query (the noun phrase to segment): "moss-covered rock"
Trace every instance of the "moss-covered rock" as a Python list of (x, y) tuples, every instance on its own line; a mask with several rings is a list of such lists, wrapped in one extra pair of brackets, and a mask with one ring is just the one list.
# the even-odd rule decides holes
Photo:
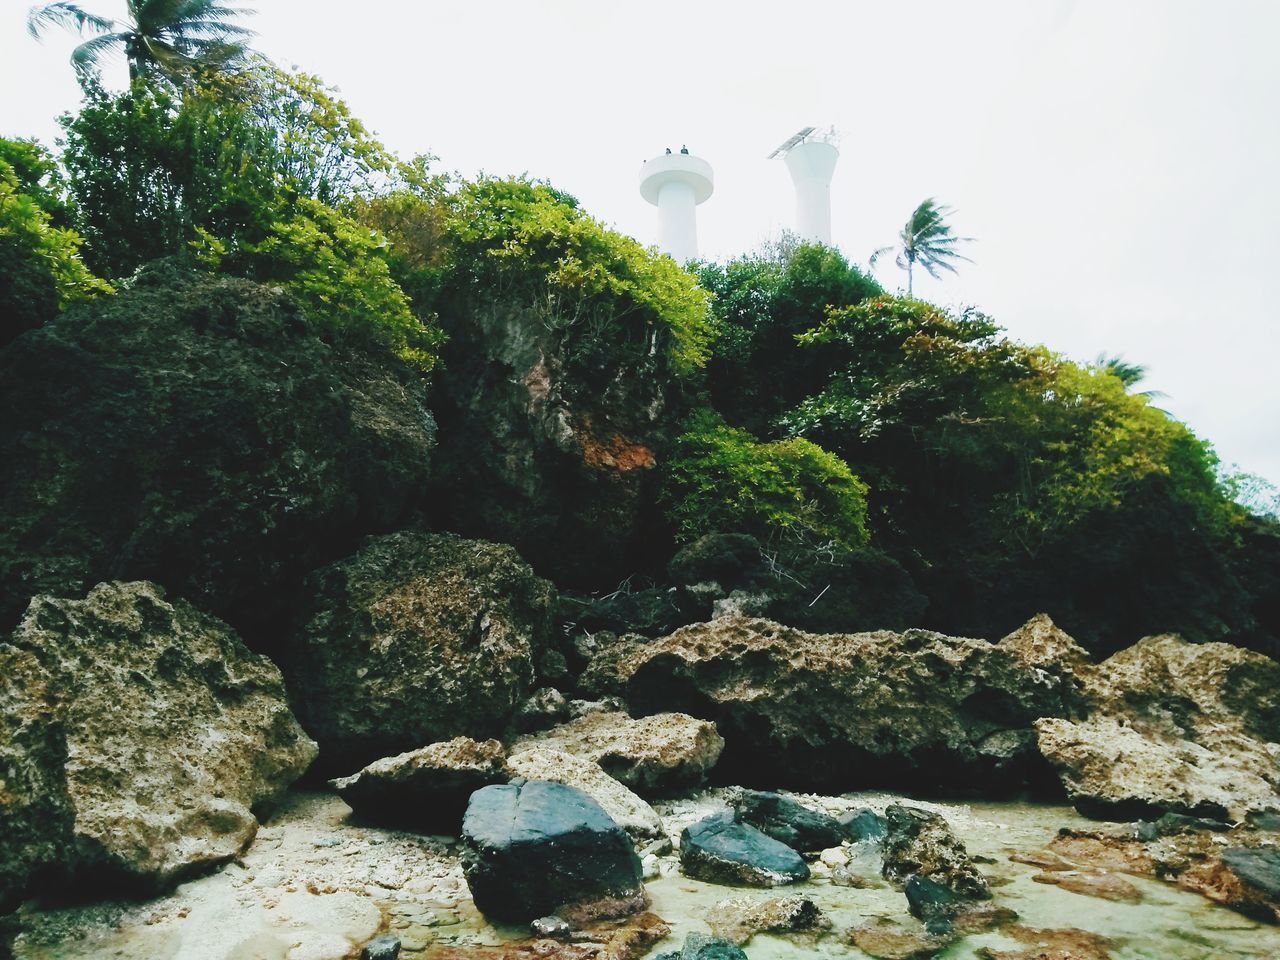
[(189, 273), (161, 264), (115, 297), (78, 305), (40, 329), (20, 337), (0, 353), (0, 573), (0, 626), (11, 626), (34, 594), (78, 596), (105, 579), (151, 579), (233, 624), (254, 641), (273, 632), (259, 629), (289, 605), (293, 589), (310, 569), (351, 552), (365, 535), (391, 528), (419, 504), (435, 430), (422, 381), (395, 357), (356, 353), (324, 342), (283, 293), (247, 282)]

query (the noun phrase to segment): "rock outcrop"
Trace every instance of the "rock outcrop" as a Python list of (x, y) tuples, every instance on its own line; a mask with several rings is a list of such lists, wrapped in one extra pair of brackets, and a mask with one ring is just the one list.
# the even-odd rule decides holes
[(634, 572), (637, 557), (643, 554), (647, 522), (651, 519), (658, 455), (668, 433), (661, 351), (644, 349), (634, 352), (618, 341), (586, 358), (577, 354), (571, 326), (526, 303), (492, 298), (480, 290), (480, 301), (441, 311), (441, 322), (449, 336), (432, 397), (440, 423), (440, 444), (433, 467), (433, 510), (440, 526), (462, 534), (513, 544), (540, 572), (564, 586), (611, 587)]
[(254, 645), (268, 645), (279, 633), (276, 624), (293, 602), (295, 588), (309, 570), (350, 553), (365, 535), (393, 528), (421, 504), (435, 431), (423, 378), (388, 354), (377, 359), (322, 341), (285, 294), (249, 282), (153, 267), (117, 296), (74, 306), (54, 321), (15, 340), (0, 355), (0, 603), (0, 630), (11, 628), (33, 595), (83, 596), (97, 582), (149, 579), (232, 624)]
[(1173, 636), (1147, 637), (1084, 674), (1084, 693), (1095, 706), (1090, 716), (1081, 722), (1049, 717), (1036, 723), (1040, 750), (1059, 771), (1069, 795), (1083, 813), (1108, 819), (1154, 818), (1164, 811), (1200, 816), (1241, 818), (1249, 811), (1280, 807), (1280, 664), (1264, 656), (1222, 643), (1192, 644)]
[(647, 644), (627, 637), (598, 648), (583, 678), (600, 694), (623, 693), (637, 714), (677, 710), (715, 721), (728, 746), (720, 765), (741, 782), (812, 789), (877, 784), (927, 784), (991, 776), (1008, 786), (1045, 774), (1032, 723), (1042, 717), (1073, 716), (1078, 700), (1067, 670), (1054, 671), (1029, 663), (1017, 648), (923, 631), (817, 635), (754, 619), (726, 618), (685, 628)]
[(541, 747), (589, 759), (599, 764), (608, 774), (642, 795), (652, 795), (701, 785), (720, 757), (724, 744), (714, 723), (677, 713), (662, 713), (634, 719), (623, 712), (591, 713), (542, 733), (520, 739), (514, 748)]
[[(0, 790), (1, 854), (10, 862), (16, 838), (18, 863), (69, 877), (108, 874), (139, 890), (157, 889), (238, 854), (253, 839), (259, 824), (252, 811), (277, 799), (315, 757), (316, 748), (289, 711), (280, 672), (268, 659), (251, 653), (228, 627), (179, 600), (170, 601), (154, 583), (101, 583), (83, 600), (35, 597), (8, 644), (0, 645), (0, 725), (14, 736), (1, 742), (7, 768), (17, 774)], [(0, 866), (14, 889), (12, 863)]]
[(749, 825), (737, 822), (731, 810), (726, 810), (707, 817), (685, 828), (680, 839), (680, 862), (682, 871), (688, 876), (708, 882), (740, 886), (773, 887), (808, 879), (811, 872), (797, 852)]
[(366, 820), (429, 833), (456, 834), (472, 792), (485, 786), (507, 782), (509, 778), (504, 748), (496, 739), (481, 742), (465, 737), (456, 738), (376, 761), (351, 776), (332, 780), (331, 784), (356, 813)]
[(321, 769), (338, 775), (380, 758), (458, 736), (486, 737), (500, 734), (534, 685), (536, 659), (548, 642), (555, 596), (551, 585), (537, 577), (510, 547), (462, 539), (453, 535), (404, 532), (370, 540), (353, 556), (317, 571), (307, 582), (311, 601), (287, 647), (282, 665), (303, 725), (321, 745)]
[(462, 853), (464, 872), (476, 907), (488, 917), (505, 922), (524, 923), (553, 914), (575, 923), (630, 914), (642, 910), (646, 902), (639, 861), (627, 835), (600, 806), (579, 790), (556, 782), (515, 780), (511, 784), (485, 787), (473, 794), (463, 822)]

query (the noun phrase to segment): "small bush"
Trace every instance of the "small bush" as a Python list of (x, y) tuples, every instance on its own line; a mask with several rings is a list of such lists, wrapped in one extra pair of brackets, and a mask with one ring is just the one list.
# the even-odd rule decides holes
[(839, 458), (803, 438), (761, 443), (745, 431), (729, 427), (712, 411), (702, 410), (691, 416), (670, 460), (663, 495), (667, 513), (682, 543), (712, 532), (732, 531), (752, 534), (764, 542), (799, 541), (816, 547), (826, 544), (838, 549), (854, 549), (866, 543), (866, 487)]

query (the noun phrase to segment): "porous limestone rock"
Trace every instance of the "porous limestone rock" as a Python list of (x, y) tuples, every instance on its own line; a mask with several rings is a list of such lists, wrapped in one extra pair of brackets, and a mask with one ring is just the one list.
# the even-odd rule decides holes
[(597, 802), (614, 821), (636, 839), (651, 839), (664, 835), (661, 820), (649, 804), (607, 773), (593, 761), (547, 748), (535, 747), (512, 753), (506, 764), (514, 776), (532, 780), (552, 781), (576, 788)]
[(332, 780), (331, 784), (351, 807), (366, 820), (433, 833), (456, 833), (471, 794), (482, 787), (509, 780), (505, 750), (497, 740), (476, 741), (466, 737), (456, 738), (376, 761), (351, 776)]
[(758, 933), (820, 933), (831, 928), (832, 923), (812, 899), (801, 896), (761, 899), (739, 897), (718, 902), (706, 918), (713, 935), (741, 946), (746, 944)]
[[(276, 800), (315, 758), (316, 748), (289, 711), (279, 670), (267, 658), (251, 653), (226, 625), (179, 600), (169, 600), (154, 583), (101, 583), (83, 600), (36, 596), (0, 657), (6, 677), (21, 677), (22, 695), (5, 688), (0, 704), (3, 724), (19, 734), (8, 748), (18, 794), (16, 836), (31, 836), (30, 811), (48, 811), (36, 863), (73, 878), (107, 873), (141, 889), (157, 889), (239, 854), (253, 838), (259, 825), (253, 811)], [(3, 835), (10, 835), (14, 809), (6, 802)], [(45, 723), (58, 731), (52, 745), (41, 731)], [(52, 851), (55, 862), (40, 864)]]
[(905, 885), (913, 876), (923, 877), (941, 886), (957, 897), (969, 900), (988, 899), (991, 895), (987, 882), (971, 861), (964, 845), (953, 833), (943, 816), (919, 808), (893, 804), (886, 808), (887, 831), (883, 849), (883, 875), (894, 884)]
[(1264, 656), (1224, 643), (1191, 644), (1173, 635), (1146, 638), (1118, 653), (1085, 674), (1085, 693), (1097, 706), (1085, 721), (1045, 718), (1036, 723), (1040, 750), (1059, 772), (1070, 797), (1085, 814), (1110, 819), (1154, 818), (1164, 811), (1201, 816), (1242, 818), (1247, 812), (1280, 807), (1280, 664)]
[(677, 713), (662, 713), (635, 719), (622, 712), (592, 712), (568, 723), (518, 740), (514, 749), (535, 746), (554, 750), (595, 761), (611, 776), (642, 795), (649, 795), (701, 785), (719, 758), (725, 744), (714, 723)]
[(282, 666), (303, 725), (321, 745), (321, 769), (334, 774), (347, 773), (381, 757), (459, 736), (486, 737), (500, 734), (533, 686), (536, 662), (549, 638), (555, 592), (508, 546), (466, 540), (452, 535), (403, 532), (368, 540), (355, 555), (321, 569), (308, 580), (309, 600), (287, 649)]
[(1037, 718), (1072, 715), (1076, 695), (1065, 674), (1030, 665), (1014, 650), (997, 644), (921, 631), (816, 635), (758, 619), (726, 618), (685, 628), (649, 643), (626, 638), (598, 647), (582, 682), (598, 684), (597, 694), (624, 693), (636, 714), (678, 710), (715, 721), (728, 746), (720, 764), (742, 780), (811, 789), (905, 782), (927, 784), (987, 778), (1011, 788), (1023, 778), (1043, 775), (1032, 724)]

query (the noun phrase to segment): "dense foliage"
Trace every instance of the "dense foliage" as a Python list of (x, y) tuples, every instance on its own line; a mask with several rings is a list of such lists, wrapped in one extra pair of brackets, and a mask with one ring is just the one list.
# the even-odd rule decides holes
[(843, 461), (803, 438), (760, 443), (745, 431), (728, 426), (712, 411), (700, 410), (691, 417), (685, 432), (677, 439), (667, 471), (667, 484), (663, 497), (679, 540), (686, 542), (714, 532), (748, 533), (769, 544), (782, 544), (789, 548), (850, 550), (866, 544), (866, 488)]
[[(62, 220), (63, 209), (54, 192), (42, 185), (45, 162), (41, 155), (16, 142), (0, 140), (0, 344), (6, 343), (22, 331), (44, 325), (67, 304), (111, 292), (111, 287), (88, 270), (79, 255), (81, 239), (72, 229), (56, 225), (55, 217)], [(26, 159), (21, 175), (4, 156)]]

